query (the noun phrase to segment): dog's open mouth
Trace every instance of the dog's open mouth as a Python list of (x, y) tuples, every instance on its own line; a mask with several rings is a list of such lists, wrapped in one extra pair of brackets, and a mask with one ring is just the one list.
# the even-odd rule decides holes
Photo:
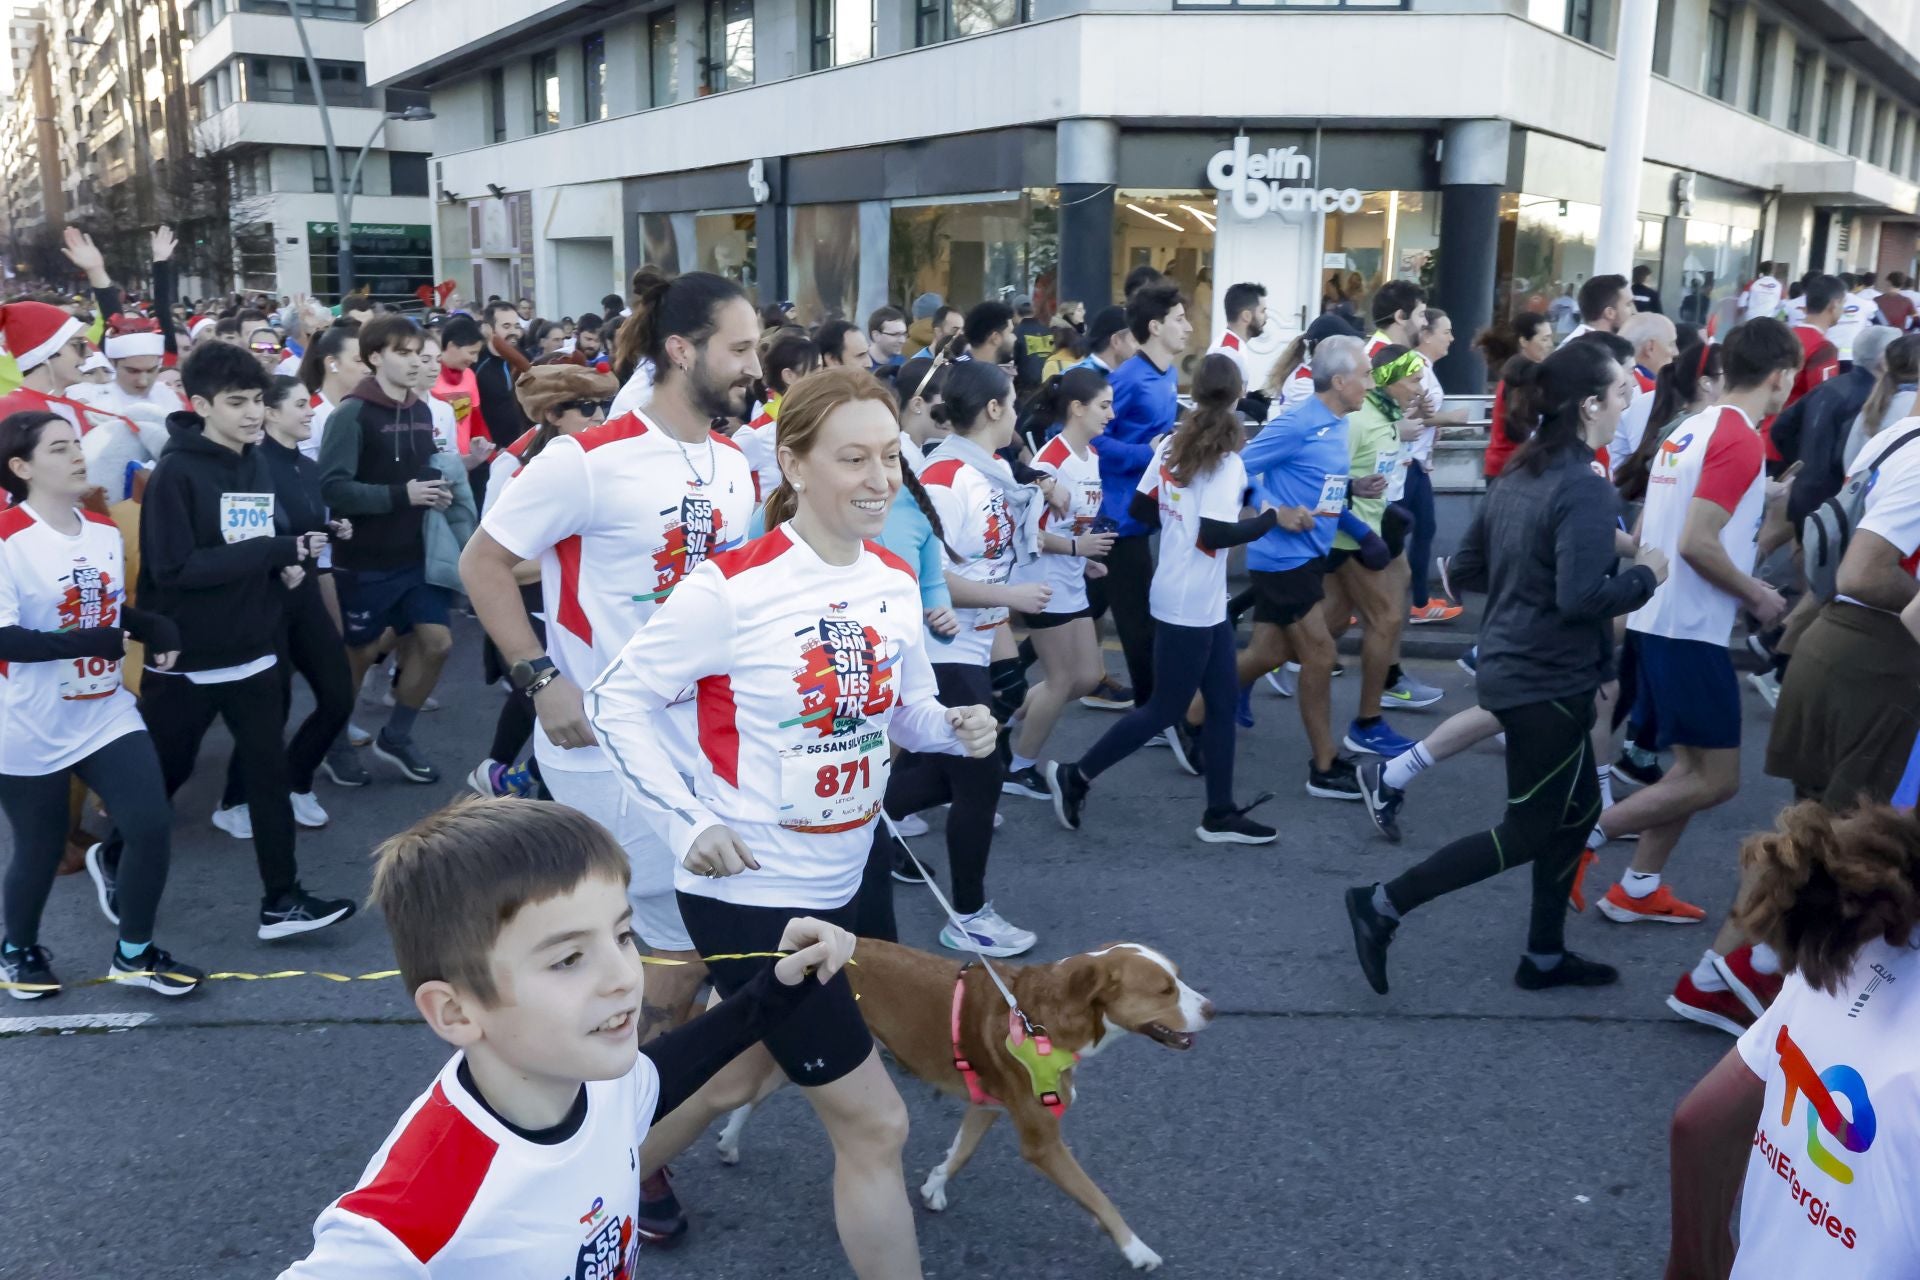
[(1143, 1033), (1160, 1044), (1182, 1051), (1190, 1050), (1194, 1044), (1194, 1037), (1191, 1033), (1175, 1030), (1161, 1023), (1155, 1022), (1148, 1024), (1141, 1029)]

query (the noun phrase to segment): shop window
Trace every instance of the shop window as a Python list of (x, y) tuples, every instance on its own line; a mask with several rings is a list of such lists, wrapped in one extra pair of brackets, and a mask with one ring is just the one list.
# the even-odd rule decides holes
[(1790, 131), (1804, 136), (1808, 131), (1808, 100), (1811, 84), (1811, 55), (1805, 47), (1796, 44), (1790, 80), (1787, 123)]
[(1750, 113), (1764, 118), (1771, 113), (1774, 81), (1774, 63), (1779, 28), (1773, 23), (1759, 23), (1756, 27), (1747, 108)]
[(533, 56), (530, 63), (532, 99), (531, 132), (538, 134), (558, 129), (560, 125), (560, 96), (557, 51), (547, 50)]
[(491, 142), (498, 143), (507, 140), (507, 115), (504, 70), (498, 66), (488, 71), (487, 94), (489, 114), (489, 138)]
[(1432, 291), (1439, 244), (1439, 193), (1387, 191), (1366, 194), (1359, 212), (1328, 214), (1325, 220), (1318, 312), (1336, 310), (1366, 325), (1371, 295), (1390, 279), (1411, 279)]
[(606, 54), (604, 33), (596, 32), (583, 38), (581, 43), (583, 100), (582, 120), (590, 122), (608, 118), (606, 87)]
[(758, 299), (756, 268), (757, 264), (756, 215), (751, 209), (694, 215), (695, 269), (722, 276), (739, 284), (751, 298)]
[(721, 92), (750, 85), (754, 82), (754, 17), (752, 0), (707, 0), (705, 18), (706, 51), (702, 61), (701, 94)]
[[(352, 227), (356, 288), (365, 288), (375, 300), (390, 305), (415, 302), (415, 290), (435, 280), (431, 228), (424, 224), (377, 224), (353, 223)], [(313, 294), (317, 296), (339, 296), (337, 223), (309, 221), (307, 228)]]
[(812, 0), (812, 67), (821, 69), (869, 59), (873, 54), (875, 45), (875, 0)]
[(1695, 218), (1686, 221), (1682, 284), (1684, 291), (1676, 309), (1670, 304), (1670, 313), (1683, 322), (1704, 325), (1712, 318), (1716, 305), (1737, 295), (1742, 283), (1749, 279), (1756, 267), (1754, 252), (1757, 234), (1755, 230)]
[(1823, 145), (1834, 146), (1838, 119), (1840, 88), (1840, 72), (1832, 67), (1827, 67), (1823, 79), (1818, 124), (1817, 141)]
[(677, 78), (677, 42), (674, 10), (669, 8), (651, 15), (649, 21), (650, 105), (663, 106), (676, 101), (678, 93)]
[(1732, 18), (1730, 0), (1713, 0), (1708, 9), (1706, 42), (1703, 54), (1701, 90), (1709, 96), (1723, 100), (1731, 100), (1731, 87), (1728, 76), (1731, 44)]
[(987, 299), (1003, 299), (1014, 294), (1032, 292), (1030, 238), (1041, 232), (1049, 249), (1057, 242), (1046, 230), (1058, 225), (1053, 208), (1034, 209), (1020, 192), (989, 197), (896, 204), (889, 212), (888, 301), (905, 308), (921, 293), (938, 293), (950, 304), (963, 310)]
[(858, 313), (860, 254), (860, 206), (856, 203), (799, 205), (792, 208), (789, 265), (792, 296), (801, 324), (816, 325), (826, 320), (852, 318)]

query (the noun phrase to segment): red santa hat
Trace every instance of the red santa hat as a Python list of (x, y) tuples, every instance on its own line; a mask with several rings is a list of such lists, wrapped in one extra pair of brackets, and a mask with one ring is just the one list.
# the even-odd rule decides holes
[(79, 321), (60, 307), (33, 301), (0, 304), (0, 341), (14, 357), (23, 374), (44, 364), (84, 328)]
[(154, 322), (137, 315), (117, 314), (110, 318), (108, 331), (102, 345), (106, 357), (112, 361), (140, 357), (162, 357), (165, 352), (164, 336)]

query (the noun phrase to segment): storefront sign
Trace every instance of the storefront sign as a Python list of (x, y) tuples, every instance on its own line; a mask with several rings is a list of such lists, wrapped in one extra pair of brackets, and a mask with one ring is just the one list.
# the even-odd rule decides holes
[(1252, 151), (1247, 136), (1237, 136), (1232, 149), (1219, 151), (1207, 165), (1208, 180), (1222, 193), (1231, 193), (1233, 210), (1242, 218), (1255, 219), (1271, 213), (1332, 212), (1357, 213), (1362, 207), (1364, 194), (1355, 189), (1315, 189), (1303, 184), (1312, 182), (1313, 160), (1292, 147)]

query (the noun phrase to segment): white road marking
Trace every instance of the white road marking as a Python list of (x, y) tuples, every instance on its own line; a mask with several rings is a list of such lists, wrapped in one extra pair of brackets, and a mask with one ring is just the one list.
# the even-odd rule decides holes
[(123, 1030), (137, 1027), (152, 1020), (154, 1015), (150, 1013), (100, 1013), (0, 1018), (0, 1037), (48, 1032), (66, 1033), (83, 1030)]

